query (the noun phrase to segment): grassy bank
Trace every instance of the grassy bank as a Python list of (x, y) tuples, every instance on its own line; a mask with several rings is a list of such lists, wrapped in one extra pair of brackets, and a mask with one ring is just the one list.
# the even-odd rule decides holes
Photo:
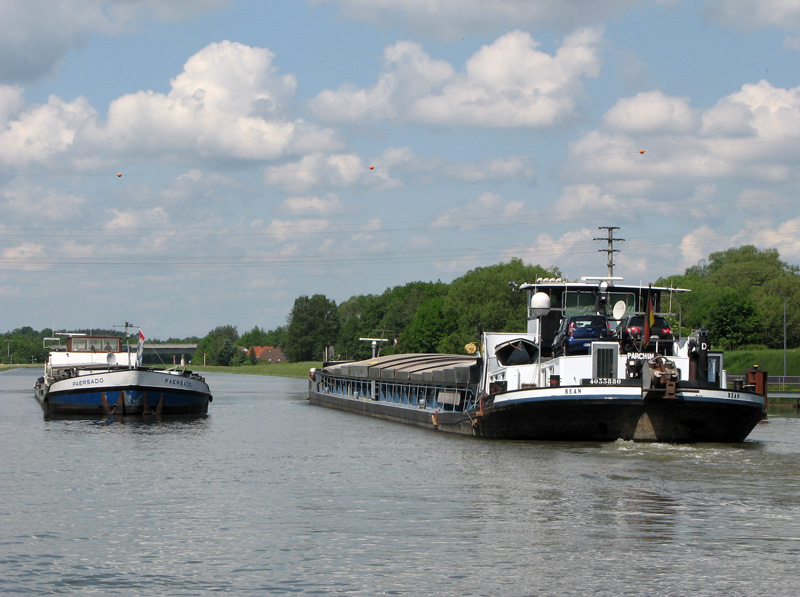
[[(767, 372), (769, 376), (783, 376), (783, 350), (762, 349), (760, 350), (746, 350), (728, 351), (724, 353), (724, 368), (731, 374), (740, 375), (755, 365)], [(800, 349), (788, 349), (787, 354), (787, 376), (800, 376)]]
[(44, 364), (38, 363), (33, 364), (0, 364), (0, 371), (3, 371), (11, 369), (22, 368), (31, 368), (42, 369)]
[(197, 372), (215, 372), (235, 374), (260, 375), (273, 376), (303, 378), (307, 378), (311, 367), (322, 367), (322, 362), (308, 362), (290, 363), (272, 363), (252, 365), (246, 365), (234, 367), (214, 366), (198, 366), (190, 365), (190, 370)]

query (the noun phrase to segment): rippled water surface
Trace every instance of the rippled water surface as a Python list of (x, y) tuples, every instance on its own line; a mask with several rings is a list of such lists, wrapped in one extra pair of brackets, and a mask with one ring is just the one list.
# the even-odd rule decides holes
[(23, 593), (101, 593), (193, 595), (215, 592), (254, 593), (504, 595), (592, 595), (712, 595), (795, 594), (800, 556), (800, 420), (794, 412), (772, 415), (744, 444), (683, 446), (661, 444), (502, 442), (456, 437), (308, 405), (303, 380), (217, 374), (207, 376), (215, 398), (205, 419), (170, 421), (45, 421), (31, 391), (39, 370), (0, 372), (0, 591)]

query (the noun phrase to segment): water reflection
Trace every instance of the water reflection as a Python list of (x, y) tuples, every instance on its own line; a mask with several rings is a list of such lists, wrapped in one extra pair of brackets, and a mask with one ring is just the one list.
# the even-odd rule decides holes
[(126, 416), (105, 415), (98, 417), (93, 417), (70, 415), (45, 415), (44, 420), (49, 423), (66, 422), (83, 422), (89, 425), (109, 426), (114, 425), (125, 425), (135, 427), (163, 426), (172, 427), (184, 427), (204, 422), (208, 417), (207, 413), (197, 415), (148, 415)]
[(652, 490), (636, 489), (629, 489), (627, 494), (623, 500), (624, 519), (630, 530), (630, 536), (641, 540), (652, 541), (658, 544), (669, 543), (675, 534), (677, 521), (680, 509), (678, 500), (670, 496)]
[(769, 405), (767, 421), (772, 416), (781, 417), (800, 418), (800, 399), (796, 402), (792, 403), (778, 403), (774, 402)]

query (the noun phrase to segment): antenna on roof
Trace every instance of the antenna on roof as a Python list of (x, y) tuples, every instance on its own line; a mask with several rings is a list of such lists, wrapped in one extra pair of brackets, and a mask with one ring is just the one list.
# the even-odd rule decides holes
[(608, 276), (613, 278), (613, 271), (614, 265), (613, 254), (620, 251), (614, 249), (613, 246), (614, 241), (623, 242), (626, 240), (619, 238), (613, 238), (614, 230), (619, 230), (619, 227), (611, 226), (602, 226), (597, 229), (604, 229), (608, 231), (607, 237), (595, 238), (592, 240), (597, 241), (607, 241), (608, 245), (607, 249), (600, 249), (599, 252), (606, 252), (608, 256), (607, 266)]

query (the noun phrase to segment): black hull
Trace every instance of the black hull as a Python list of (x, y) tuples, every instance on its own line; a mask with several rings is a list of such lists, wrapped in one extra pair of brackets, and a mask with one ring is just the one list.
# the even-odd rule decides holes
[(718, 443), (742, 443), (765, 414), (760, 406), (694, 402), (688, 402), (678, 399), (662, 399), (657, 400), (604, 401), (582, 400), (527, 403), (487, 408), (480, 420), (477, 434), (482, 437), (501, 439), (600, 441), (629, 440), (647, 442), (691, 443), (703, 442)]
[(435, 415), (429, 410), (402, 407), (376, 401), (355, 399), (318, 393), (312, 390), (309, 394), (310, 403), (440, 431), (493, 439), (566, 441), (608, 441), (625, 440), (645, 442), (690, 443), (741, 443), (765, 415), (763, 407), (757, 404), (724, 404), (712, 402), (686, 401), (679, 398), (650, 400), (597, 400), (587, 399), (538, 401), (486, 407), (482, 412), (440, 412)]

